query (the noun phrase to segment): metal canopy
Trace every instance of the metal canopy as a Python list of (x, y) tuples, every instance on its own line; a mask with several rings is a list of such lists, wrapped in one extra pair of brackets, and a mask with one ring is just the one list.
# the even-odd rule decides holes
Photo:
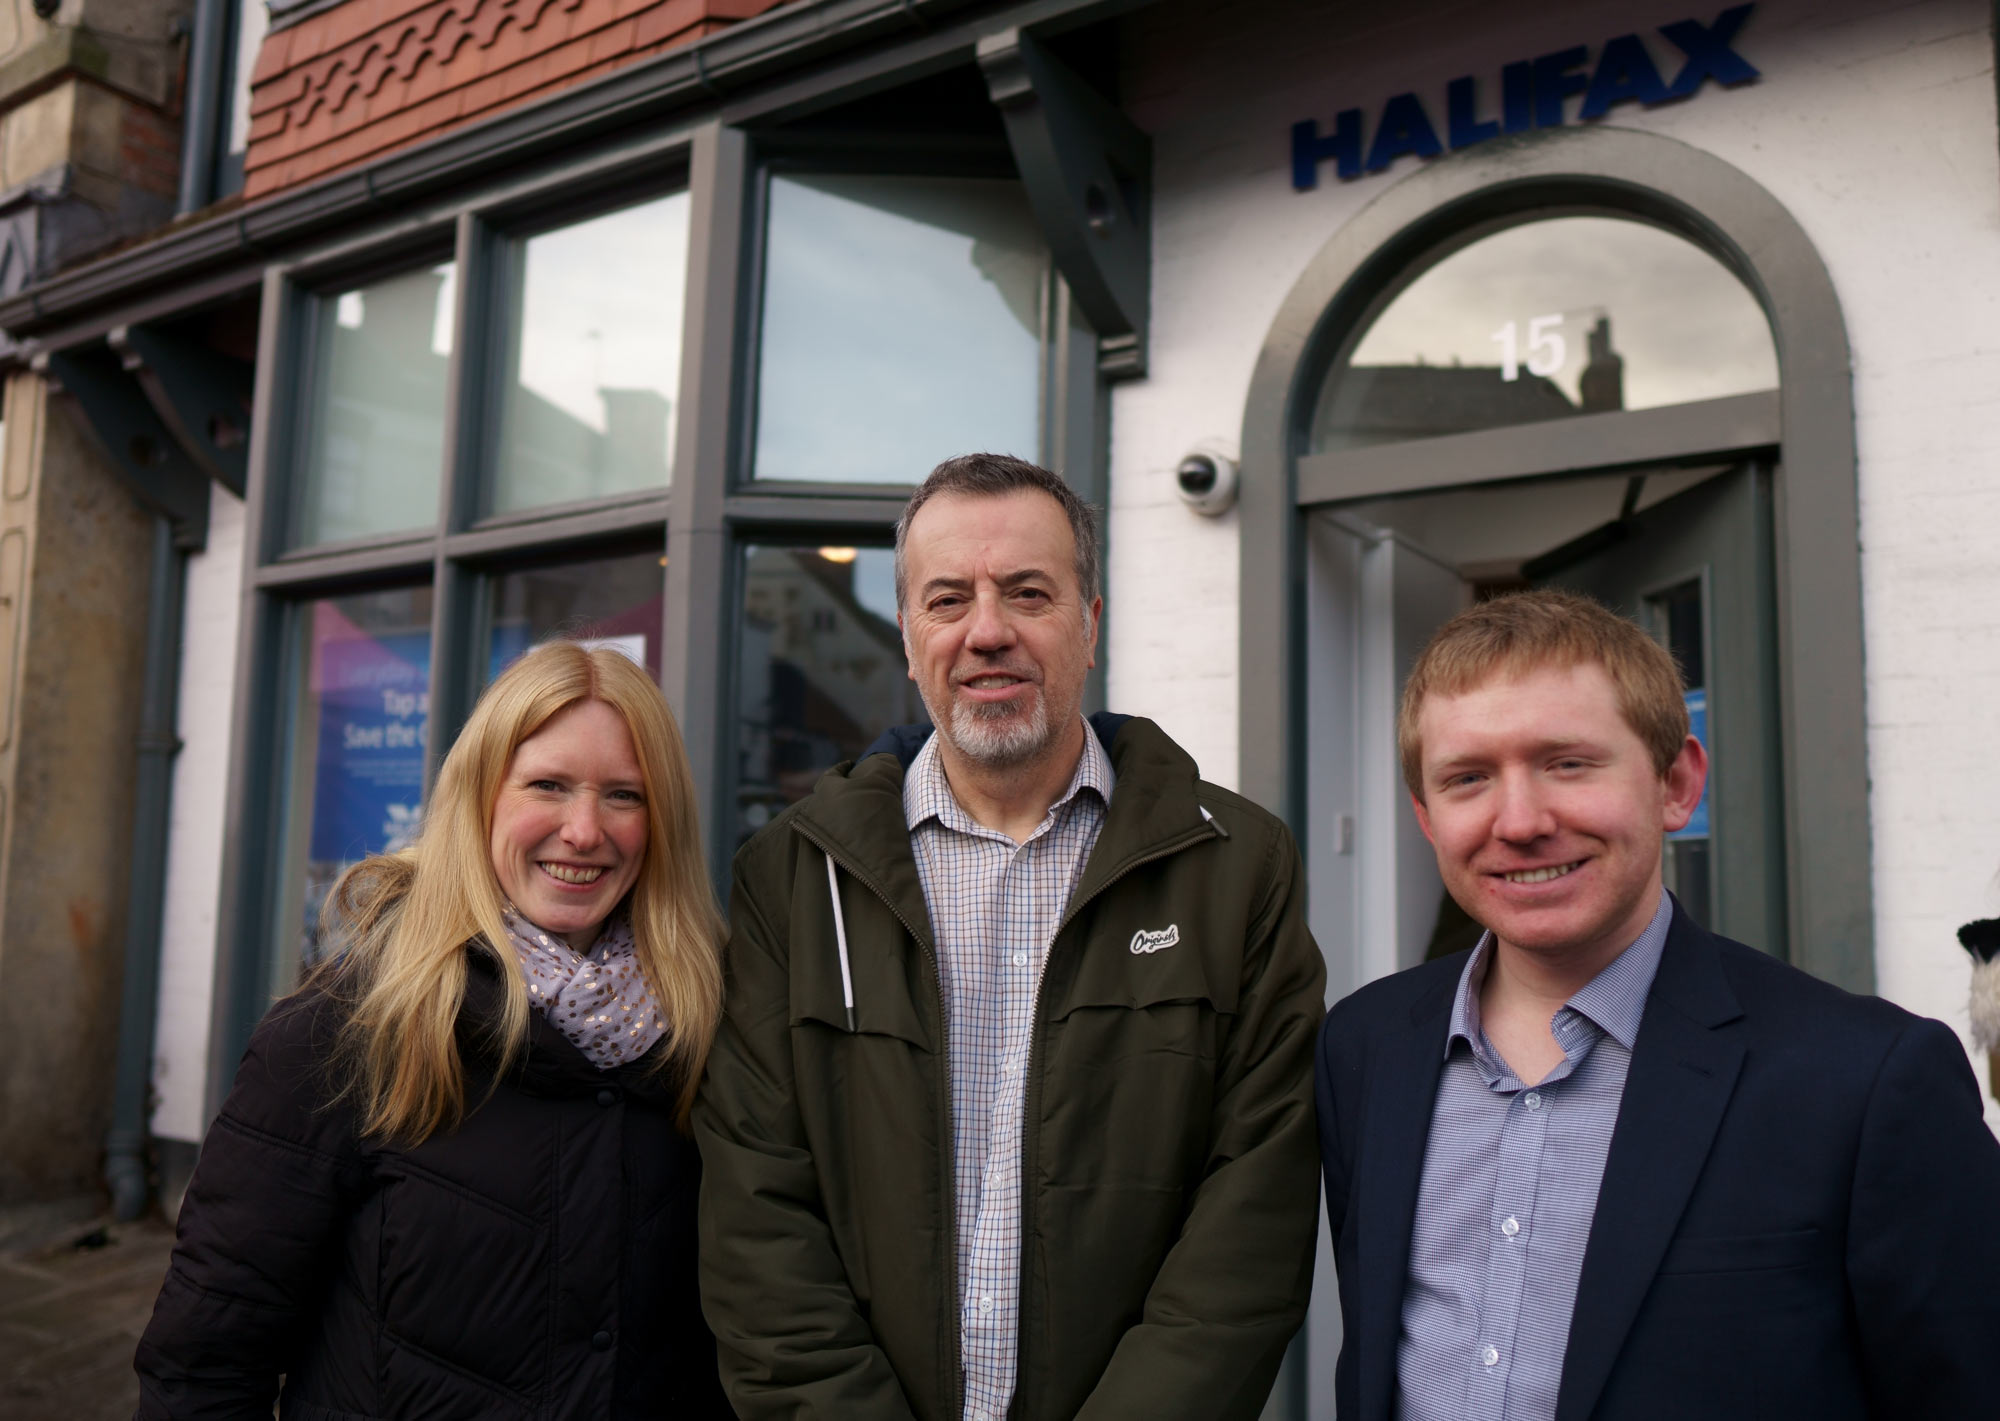
[(114, 327), (107, 342), (121, 357), (124, 368), (133, 374), (152, 406), (187, 455), (206, 474), (242, 498), (246, 485), (253, 371), (251, 363), (221, 354), (208, 346), (169, 331), (142, 325)]
[(204, 297), (256, 287), (266, 266), (346, 228), (392, 223), (429, 209), (454, 188), (504, 178), (534, 164), (551, 166), (550, 186), (576, 181), (579, 167), (649, 167), (666, 151), (684, 148), (688, 131), (660, 132), (661, 120), (689, 118), (727, 98), (731, 123), (770, 119), (790, 106), (814, 107), (894, 83), (918, 70), (972, 61), (980, 39), (1008, 25), (1050, 34), (1142, 7), (1150, 0), (1040, 0), (997, 6), (970, 0), (807, 0), (775, 9), (700, 41), (307, 186), (197, 220), (126, 251), (51, 278), (0, 303), (0, 330), (53, 347), (95, 341), (115, 325), (151, 319), (193, 303), (196, 283)]
[(54, 390), (74, 398), (84, 415), (86, 425), (110, 463), (148, 510), (173, 524), (175, 547), (195, 551), (205, 545), (209, 512), (209, 480), (187, 454), (115, 355), (101, 348), (89, 351), (44, 353), (36, 358), (35, 368), (49, 379)]
[(1778, 446), (1782, 398), (1773, 390), (1638, 411), (1607, 412), (1299, 457), (1296, 473), (1296, 499), (1301, 506), (1550, 475), (1609, 472), (1644, 466), (1703, 464)]
[(980, 41), (976, 51), (994, 103), (1001, 110), (1021, 181), (1058, 266), (1100, 340), (1100, 369), (1110, 377), (1133, 377), (1145, 373), (1150, 264), (1150, 138), (1030, 35), (1013, 27)]

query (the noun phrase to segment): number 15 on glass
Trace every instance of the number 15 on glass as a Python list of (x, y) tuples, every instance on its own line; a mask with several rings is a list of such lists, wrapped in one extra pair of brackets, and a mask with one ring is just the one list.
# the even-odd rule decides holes
[(1558, 374), (1567, 360), (1566, 342), (1559, 329), (1564, 320), (1561, 313), (1531, 317), (1526, 326), (1525, 363), (1519, 321), (1509, 321), (1489, 337), (1502, 349), (1502, 379), (1507, 382), (1517, 381), (1524, 363), (1529, 374), (1545, 378)]

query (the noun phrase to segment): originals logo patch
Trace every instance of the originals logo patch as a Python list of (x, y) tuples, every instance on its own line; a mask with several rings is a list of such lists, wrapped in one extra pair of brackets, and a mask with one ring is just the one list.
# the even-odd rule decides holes
[(1130, 943), (1130, 951), (1135, 955), (1154, 953), (1176, 945), (1180, 940), (1178, 924), (1172, 924), (1161, 930), (1138, 930), (1133, 936)]

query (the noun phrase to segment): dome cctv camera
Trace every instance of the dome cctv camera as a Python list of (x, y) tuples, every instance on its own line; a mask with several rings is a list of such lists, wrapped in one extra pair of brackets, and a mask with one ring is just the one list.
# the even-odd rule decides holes
[(1181, 498), (1196, 513), (1212, 517), (1224, 512), (1234, 503), (1237, 491), (1238, 473), (1236, 461), (1216, 445), (1199, 444), (1181, 460), (1176, 470), (1176, 483)]

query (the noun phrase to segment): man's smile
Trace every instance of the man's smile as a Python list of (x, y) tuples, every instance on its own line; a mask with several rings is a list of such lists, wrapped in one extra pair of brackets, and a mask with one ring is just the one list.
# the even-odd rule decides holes
[(1512, 884), (1536, 884), (1551, 881), (1565, 876), (1584, 865), (1585, 860), (1579, 860), (1539, 867), (1502, 871), (1497, 876)]

